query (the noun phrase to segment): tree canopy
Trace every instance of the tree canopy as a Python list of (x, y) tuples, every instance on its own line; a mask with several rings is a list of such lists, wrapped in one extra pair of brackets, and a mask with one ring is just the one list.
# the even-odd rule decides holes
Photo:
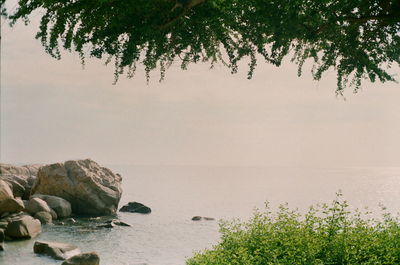
[(106, 63), (113, 62), (115, 66), (115, 79), (124, 74), (132, 78), (137, 66), (142, 65), (149, 80), (151, 70), (160, 69), (162, 80), (167, 68), (173, 63), (179, 62), (182, 69), (186, 69), (190, 63), (207, 62), (213, 67), (216, 63), (223, 63), (233, 73), (237, 73), (239, 61), (248, 61), (248, 78), (252, 77), (255, 68), (260, 61), (279, 66), (286, 57), (298, 65), (299, 76), (305, 62), (309, 60), (313, 63), (312, 73), (314, 80), (320, 80), (324, 72), (333, 68), (337, 74), (337, 92), (341, 93), (345, 87), (359, 88), (363, 79), (368, 79), (372, 82), (396, 81), (389, 69), (394, 65), (400, 65), (400, 0), (70, 0), (18, 0), (18, 6), (7, 15), (11, 25), (21, 20), (29, 24), (29, 16), (38, 11), (42, 19), (36, 37), (40, 40), (48, 54), (56, 58), (60, 58), (60, 50), (77, 51), (83, 62), (86, 57), (104, 58)]

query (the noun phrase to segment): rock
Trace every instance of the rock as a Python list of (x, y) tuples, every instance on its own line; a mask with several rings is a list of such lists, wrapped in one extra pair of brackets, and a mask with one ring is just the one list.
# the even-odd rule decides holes
[(0, 163), (0, 174), (3, 175), (10, 175), (10, 174), (26, 176), (33, 176), (37, 175), (38, 169), (42, 166), (38, 164), (31, 165), (17, 166), (16, 166), (8, 164)]
[(114, 224), (118, 226), (123, 226), (130, 227), (132, 226), (124, 222), (116, 220), (117, 221), (113, 221)]
[(129, 202), (128, 204), (123, 206), (119, 211), (122, 212), (127, 212), (138, 213), (147, 214), (151, 213), (151, 209), (148, 207), (140, 203), (136, 202)]
[(2, 229), (0, 229), (0, 251), (3, 251), (4, 250), (3, 243), (5, 239), (4, 230)]
[(194, 221), (198, 221), (202, 220), (211, 221), (215, 220), (214, 218), (210, 217), (195, 216), (190, 220)]
[(89, 253), (84, 253), (76, 255), (66, 260), (61, 264), (63, 265), (98, 265), (100, 264), (100, 260), (99, 255), (95, 252), (91, 252)]
[(33, 249), (34, 249), (34, 253), (46, 255), (58, 260), (62, 260), (67, 259), (71, 257), (80, 253), (80, 251), (78, 247), (74, 245), (70, 244), (55, 242), (39, 241), (35, 241)]
[(64, 163), (60, 163), (44, 166), (39, 169), (37, 181), (32, 189), (32, 194), (41, 194), (57, 196), (62, 198), (71, 203), (73, 213), (84, 215), (88, 215), (97, 216), (115, 214), (122, 193), (121, 186), (122, 178), (108, 169), (100, 166), (95, 162), (89, 159), (84, 160), (72, 160)]
[(52, 219), (53, 220), (59, 219), (58, 218), (58, 216), (56, 212), (51, 208), (50, 215), (51, 213)]
[(24, 206), (23, 201), (17, 198), (16, 199), (12, 198), (7, 198), (9, 199), (1, 200), (0, 201), (0, 214), (9, 213), (16, 213), (21, 211), (24, 210)]
[(28, 202), (26, 208), (27, 212), (31, 214), (34, 214), (38, 212), (42, 212), (42, 211), (50, 213), (51, 211), (50, 207), (49, 207), (45, 201), (39, 198), (31, 198)]
[(1, 180), (0, 181), (0, 201), (7, 199), (14, 198), (13, 193), (10, 187), (5, 181)]
[(41, 224), (39, 220), (37, 220), (30, 216), (24, 215), (15, 220), (11, 220), (8, 225), (6, 230), (5, 231), (5, 235), (15, 239), (32, 238), (38, 235), (41, 231)]
[(34, 218), (39, 220), (41, 223), (42, 224), (51, 224), (52, 222), (52, 216), (49, 212), (41, 211), (42, 212), (37, 212), (34, 216)]
[(39, 198), (45, 201), (51, 209), (53, 209), (57, 215), (56, 219), (57, 218), (65, 218), (70, 216), (72, 212), (71, 204), (66, 200), (62, 198), (55, 196), (39, 194), (35, 194), (30, 198)]
[(40, 165), (35, 165), (17, 166), (6, 164), (0, 163), (0, 178), (8, 184), (12, 190), (14, 197), (21, 197), (24, 199), (28, 199), (30, 194), (31, 189), (36, 179), (36, 176)]
[(78, 222), (73, 218), (69, 218), (65, 220), (67, 222), (71, 224), (74, 224)]
[(0, 229), (4, 230), (5, 229), (7, 228), (8, 224), (8, 222), (6, 221), (1, 220), (0, 223)]
[(100, 225), (99, 225), (95, 227), (102, 228), (113, 228), (114, 226), (114, 224), (112, 223), (107, 223)]

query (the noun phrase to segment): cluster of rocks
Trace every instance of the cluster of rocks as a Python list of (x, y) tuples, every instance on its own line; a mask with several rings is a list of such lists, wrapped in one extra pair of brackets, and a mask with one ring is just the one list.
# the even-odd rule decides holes
[[(115, 214), (118, 208), (118, 204), (122, 193), (121, 184), (122, 179), (120, 175), (115, 174), (108, 169), (100, 166), (89, 158), (85, 160), (76, 160), (42, 166), (37, 165), (29, 166), (16, 166), (5, 164), (0, 164), (0, 250), (4, 249), (3, 242), (8, 241), (33, 238), (41, 233), (43, 224), (51, 224), (55, 220), (60, 220), (64, 223), (70, 223), (75, 220), (69, 216), (80, 216), (84, 215), (93, 216), (101, 216)], [(63, 265), (74, 264), (98, 264), (98, 256), (91, 253), (84, 253), (79, 256), (57, 255), (63, 259), (72, 258), (65, 261)], [(35, 242), (34, 253), (54, 253), (64, 253), (66, 244), (47, 242)], [(108, 224), (115, 225), (128, 225), (116, 220), (114, 220)], [(86, 262), (88, 258), (92, 262)], [(84, 263), (79, 263), (82, 259)], [(50, 245), (54, 247), (45, 247)]]

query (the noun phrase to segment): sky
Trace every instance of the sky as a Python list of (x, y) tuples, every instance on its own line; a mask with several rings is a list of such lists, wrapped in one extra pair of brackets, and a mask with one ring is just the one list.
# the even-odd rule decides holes
[[(177, 65), (169, 68), (165, 81), (158, 83), (159, 75), (156, 71), (148, 85), (145, 80), (143, 70), (139, 69), (134, 79), (121, 78), (117, 84), (113, 85), (113, 65), (105, 66), (103, 61), (89, 59), (84, 70), (76, 54), (65, 53), (59, 62), (46, 54), (39, 41), (34, 39), (37, 23), (35, 18), (29, 27), (19, 24), (11, 28), (2, 22), (1, 65), (1, 100), (0, 161), (6, 163), (52, 163), (71, 159), (90, 158), (104, 164), (244, 166), (291, 166), (388, 167), (400, 165), (400, 85), (395, 83), (364, 83), (363, 89), (356, 94), (349, 90), (345, 93), (346, 100), (335, 95), (336, 81), (335, 71), (329, 71), (320, 82), (313, 81), (308, 71), (304, 71), (304, 76), (297, 78), (297, 67), (288, 61), (278, 68), (260, 62), (252, 80), (246, 80), (246, 66), (240, 69), (239, 74), (231, 75), (228, 69), (219, 66), (212, 70), (205, 64), (191, 65), (187, 71), (181, 71)], [(394, 68), (393, 73), (399, 73), (399, 68)]]

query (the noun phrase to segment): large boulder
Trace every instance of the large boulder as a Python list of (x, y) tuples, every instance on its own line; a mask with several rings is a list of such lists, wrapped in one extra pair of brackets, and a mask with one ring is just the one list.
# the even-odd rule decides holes
[(151, 213), (151, 209), (143, 204), (142, 203), (134, 202), (129, 202), (128, 204), (123, 206), (119, 211), (122, 212), (127, 212), (138, 213), (147, 214)]
[(41, 225), (40, 221), (35, 219), (32, 217), (27, 215), (23, 215), (16, 219), (10, 221), (5, 231), (5, 235), (14, 239), (32, 238), (38, 235), (41, 231)]
[(17, 213), (24, 210), (24, 205), (22, 200), (17, 198), (7, 198), (9, 199), (0, 200), (0, 214), (9, 213)]
[(9, 185), (4, 181), (0, 179), (0, 201), (11, 198), (14, 198), (13, 193)]
[(121, 184), (122, 179), (120, 175), (114, 173), (110, 170), (100, 166), (95, 162), (89, 159), (84, 160), (73, 160), (62, 163), (58, 163), (44, 166), (39, 169), (37, 181), (32, 189), (32, 194), (41, 194), (57, 196), (62, 198), (71, 203), (72, 211), (77, 214), (88, 215), (109, 215), (115, 213), (122, 193)]
[(31, 197), (34, 198), (38, 198), (45, 201), (51, 209), (55, 211), (57, 217), (52, 219), (69, 217), (70, 216), (72, 212), (71, 205), (68, 201), (62, 198), (54, 196), (48, 195), (39, 194), (35, 194)]
[(66, 260), (61, 264), (63, 265), (98, 265), (100, 264), (100, 260), (99, 255), (95, 252), (91, 252), (89, 253), (84, 253), (76, 255)]
[(64, 260), (69, 258), (75, 255), (80, 254), (80, 251), (78, 247), (74, 245), (70, 244), (55, 242), (40, 241), (36, 241), (34, 244), (34, 253), (46, 255), (58, 260)]
[(15, 166), (13, 165), (0, 163), (0, 179), (4, 181), (9, 185), (12, 190), (15, 197), (21, 197), (25, 199), (29, 198), (30, 193), (33, 185), (35, 181), (38, 170), (41, 165), (35, 165)]

